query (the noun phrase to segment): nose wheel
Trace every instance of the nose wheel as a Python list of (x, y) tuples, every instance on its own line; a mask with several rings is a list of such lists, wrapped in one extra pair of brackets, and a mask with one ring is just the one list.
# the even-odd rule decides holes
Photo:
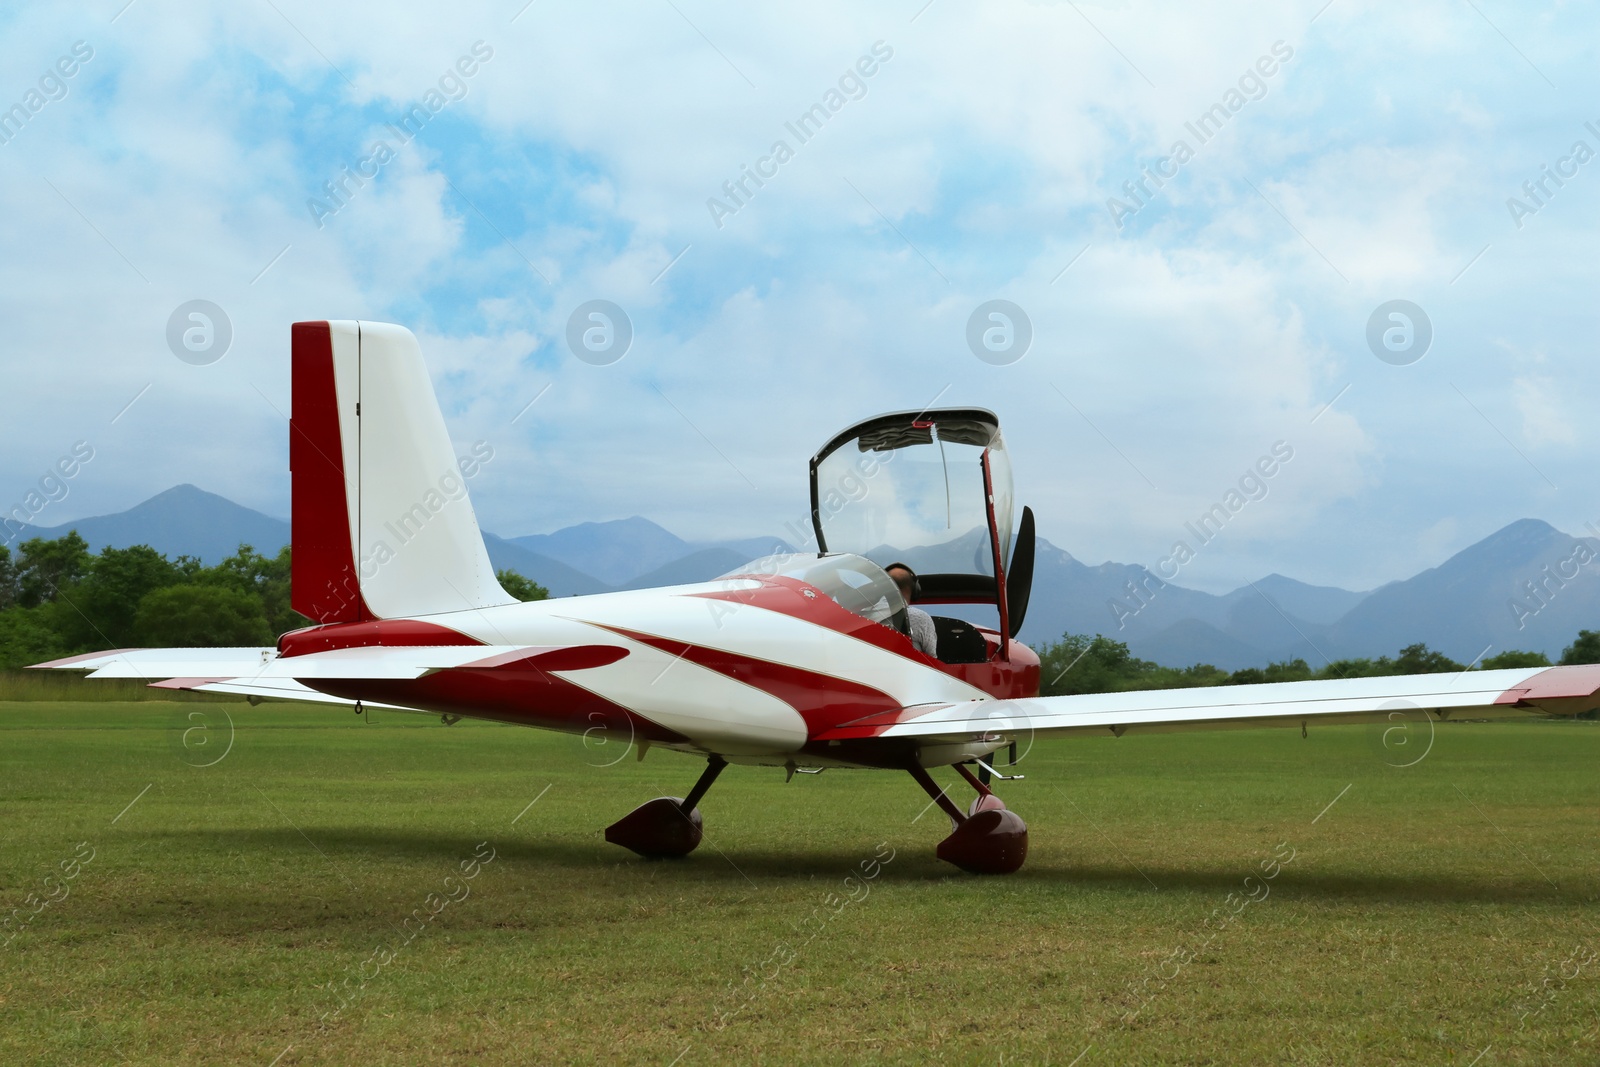
[(605, 829), (605, 839), (650, 859), (685, 857), (701, 843), (704, 823), (696, 806), (727, 764), (720, 756), (711, 755), (705, 770), (686, 798), (660, 797), (647, 802)]
[(912, 764), (908, 769), (912, 776), (951, 819), (956, 829), (936, 847), (936, 857), (967, 872), (977, 874), (1010, 874), (1020, 869), (1026, 858), (1028, 846), (1027, 826), (1021, 818), (1006, 808), (1004, 802), (960, 764), (954, 768), (974, 787), (978, 794), (965, 813), (941, 791), (921, 765)]

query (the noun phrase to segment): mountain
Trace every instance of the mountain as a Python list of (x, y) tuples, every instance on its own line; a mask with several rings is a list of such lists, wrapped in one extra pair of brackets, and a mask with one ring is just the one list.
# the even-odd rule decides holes
[[(526, 535), (507, 539), (510, 544), (536, 553), (614, 586), (638, 588), (679, 583), (650, 577), (660, 570), (665, 575), (701, 573), (706, 567), (691, 565), (685, 570), (671, 570), (672, 565), (712, 549), (726, 550), (724, 555), (700, 557), (707, 560), (742, 557), (709, 575), (713, 577), (731, 567), (769, 554), (794, 551), (787, 543), (772, 537), (710, 542), (687, 542), (644, 517), (635, 516), (627, 519), (582, 523), (545, 534)], [(690, 582), (701, 578), (684, 578)]]
[(611, 591), (612, 587), (585, 573), (564, 563), (523, 547), (515, 542), (485, 532), (484, 541), (492, 565), (497, 571), (502, 569), (514, 571), (546, 587), (554, 597), (581, 595)]
[[(1294, 655), (1317, 660), (1315, 648), (1306, 645), (1300, 634), (1318, 628), (1311, 619), (1331, 621), (1361, 602), (1365, 594), (1311, 585), (1274, 575), (1220, 597), (1164, 581), (1143, 566), (1109, 562), (1090, 567), (1043, 538), (1037, 541), (1034, 586), (1019, 639), (1036, 646), (1059, 640), (1066, 633), (1101, 634), (1127, 644), (1135, 655), (1174, 667), (1205, 661), (1228, 670), (1263, 665), (1299, 643)], [(899, 558), (921, 572), (970, 566), (988, 547), (986, 531), (974, 530), (943, 545), (930, 548), (899, 548), (882, 544), (867, 554), (882, 564)], [(946, 613), (992, 625), (993, 610), (974, 607)]]
[(1537, 650), (1556, 658), (1580, 628), (1600, 628), (1600, 539), (1568, 535), (1541, 521), (1524, 518), (1460, 552), (1437, 567), (1379, 589), (1327, 628), (1322, 645), (1329, 656), (1371, 655), (1373, 649), (1391, 651), (1420, 639), (1463, 663), (1471, 662), (1488, 648), (1491, 653), (1511, 649)]
[[(753, 539), (704, 545), (683, 541), (647, 519), (637, 518), (608, 523), (587, 523), (531, 538), (504, 539), (487, 532), (483, 538), (493, 567), (513, 570), (547, 587), (555, 597), (608, 592), (621, 583), (606, 581), (551, 554), (530, 547), (527, 542), (554, 546), (558, 551), (583, 558), (583, 546), (595, 543), (594, 557), (660, 559), (648, 575), (630, 573), (629, 589), (706, 580), (762, 555), (791, 549), (777, 539)], [(15, 540), (20, 541), (36, 536), (53, 539), (76, 529), (95, 553), (103, 548), (147, 544), (169, 556), (192, 555), (211, 565), (235, 553), (242, 542), (270, 556), (290, 541), (290, 523), (234, 503), (219, 495), (185, 484), (165, 491), (125, 511), (49, 527), (24, 527)]]
[(526, 535), (507, 539), (509, 543), (559, 562), (611, 585), (620, 584), (690, 553), (694, 547), (653, 522), (638, 516), (605, 522), (586, 522), (545, 534)]
[(274, 555), (291, 540), (289, 522), (273, 518), (186, 483), (165, 491), (125, 511), (49, 527), (27, 527), (17, 538), (18, 542), (33, 537), (58, 538), (75, 529), (96, 553), (103, 548), (148, 544), (171, 557), (190, 554), (210, 566), (235, 553), (242, 542), (267, 555)]
[(768, 537), (764, 538), (759, 537), (718, 542), (699, 543), (696, 548), (723, 548), (742, 557), (741, 562), (750, 562), (768, 555), (794, 552), (795, 548), (789, 543), (780, 539)]
[(752, 561), (751, 554), (720, 546), (701, 549), (662, 566), (625, 584), (621, 588), (632, 589), (650, 588), (709, 581)]
[(1020, 636), (1031, 643), (1059, 640), (1064, 632), (1099, 634), (1127, 643), (1135, 653), (1145, 657), (1144, 642), (1178, 622), (1196, 618), (1221, 630), (1226, 626), (1228, 606), (1224, 598), (1164, 582), (1143, 566), (1108, 562), (1092, 567), (1042, 538), (1036, 545), (1035, 579), (1026, 620)]
[(1231, 671), (1253, 666), (1264, 666), (1266, 661), (1259, 650), (1201, 620), (1191, 618), (1179, 622), (1140, 642), (1137, 653), (1140, 657), (1168, 666), (1183, 666), (1206, 663)]
[[(1328, 658), (1394, 655), (1402, 646), (1420, 641), (1463, 662), (1508, 649), (1538, 650), (1555, 659), (1581, 628), (1600, 628), (1600, 539), (1568, 535), (1541, 521), (1526, 518), (1501, 529), (1430, 570), (1366, 593), (1309, 585), (1275, 573), (1221, 596), (1165, 582), (1143, 566), (1108, 562), (1091, 566), (1041, 538), (1037, 546), (1034, 590), (1020, 639), (1037, 646), (1071, 633), (1101, 634), (1126, 643), (1137, 656), (1175, 667), (1204, 661), (1228, 670), (1299, 657), (1318, 667)], [(506, 539), (485, 533), (485, 543), (494, 567), (515, 570), (562, 596), (706, 581), (788, 544), (767, 538), (706, 542), (685, 541), (645, 518), (574, 525), (551, 533)], [(192, 554), (210, 565), (235, 552), (242, 541), (269, 555), (289, 541), (289, 524), (190, 485), (180, 485), (119, 513), (22, 531), (18, 538), (60, 536), (75, 528), (95, 550), (145, 543), (170, 556)], [(987, 546), (980, 530), (937, 549), (875, 549), (882, 563), (898, 557), (925, 571), (970, 564)], [(972, 606), (943, 610), (988, 623), (994, 611)]]
[(1289, 615), (1314, 623), (1325, 624), (1334, 622), (1355, 608), (1369, 594), (1330, 587), (1314, 586), (1273, 573), (1246, 587), (1229, 594), (1229, 598), (1251, 596), (1258, 598), (1264, 596)]

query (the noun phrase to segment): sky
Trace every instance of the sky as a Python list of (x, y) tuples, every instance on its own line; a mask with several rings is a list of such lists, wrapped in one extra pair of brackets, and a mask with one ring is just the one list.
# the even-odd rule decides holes
[[(9, 387), (0, 405), (0, 508), (26, 507), (40, 526), (121, 510), (186, 481), (281, 518), (288, 515), (289, 325), (295, 321), (356, 318), (398, 322), (418, 334), (456, 446), (494, 449), (470, 488), (483, 527), (506, 537), (640, 514), (691, 540), (776, 534), (808, 520), (807, 459), (835, 430), (880, 411), (938, 405), (989, 407), (1001, 416), (1020, 500), (1035, 509), (1040, 535), (1084, 561), (1159, 564), (1180, 540), (1195, 548), (1177, 583), (1220, 592), (1271, 573), (1358, 590), (1408, 576), (1524, 516), (1579, 534), (1600, 521), (1595, 485), (1596, 286), (1600, 191), (1599, 15), (1584, 4), (1492, 1), (1149, 4), (1112, 2), (795, 4), (482, 2), (416, 6), (259, 0), (222, 4), (111, 0), (105, 3), (6, 6), (0, 21), (0, 353)], [(1204, 545), (1187, 528), (1216, 504), (1230, 517)], [(59, 482), (48, 475), (75, 450), (93, 454)], [(609, 335), (590, 302), (620, 309)]]

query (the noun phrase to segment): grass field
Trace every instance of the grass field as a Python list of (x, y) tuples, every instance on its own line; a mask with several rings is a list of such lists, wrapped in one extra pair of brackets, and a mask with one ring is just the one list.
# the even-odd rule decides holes
[(1593, 723), (1441, 726), (1425, 760), (1394, 769), (1363, 727), (1071, 740), (1036, 744), (1002, 794), (1031, 826), (1031, 858), (1019, 876), (986, 879), (963, 875), (931, 858), (948, 824), (904, 774), (832, 771), (817, 777), (731, 767), (703, 803), (708, 840), (688, 861), (647, 863), (602, 842), (601, 828), (647, 798), (685, 792), (701, 765), (659, 750), (640, 763), (573, 738), (514, 728), (284, 705), (0, 702), (0, 915), (13, 915), (0, 950), (0, 1063), (365, 1064), (462, 1063), (1006, 1063), (1568, 1064), (1600, 1062), (1600, 780), (1600, 730)]

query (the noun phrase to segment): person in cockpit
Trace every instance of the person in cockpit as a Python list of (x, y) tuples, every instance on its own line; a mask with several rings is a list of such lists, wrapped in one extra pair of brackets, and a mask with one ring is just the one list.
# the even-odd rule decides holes
[(926, 612), (910, 605), (920, 592), (920, 584), (914, 571), (905, 563), (895, 562), (885, 568), (885, 572), (896, 584), (907, 606), (908, 627), (913, 646), (918, 651), (937, 659), (937, 632), (931, 616)]

